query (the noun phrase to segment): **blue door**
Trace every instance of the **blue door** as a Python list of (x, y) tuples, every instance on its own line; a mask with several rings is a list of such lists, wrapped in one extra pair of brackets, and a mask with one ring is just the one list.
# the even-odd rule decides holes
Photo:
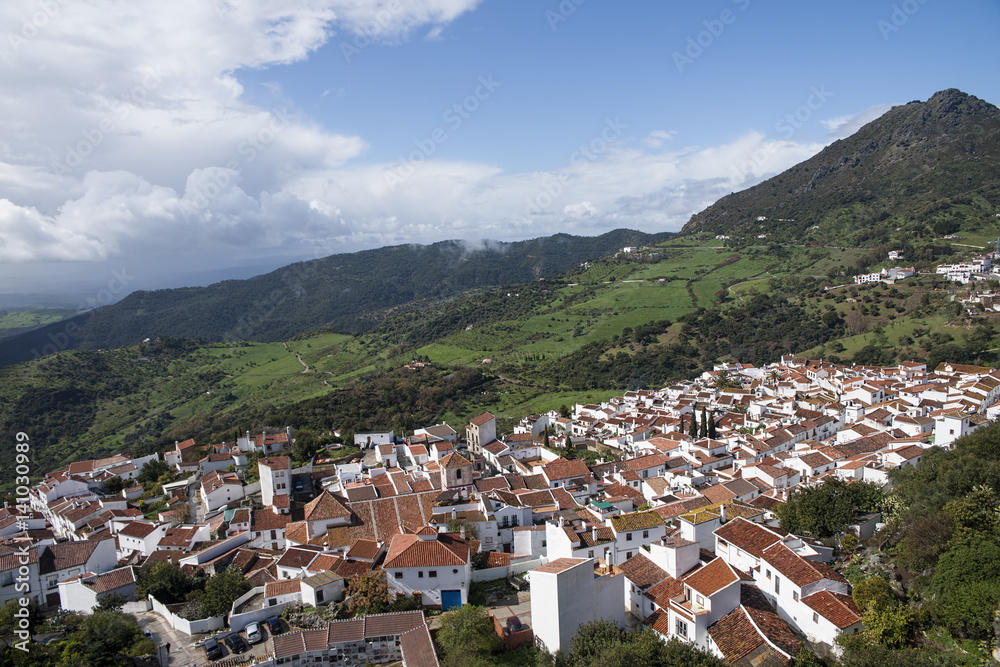
[(455, 608), (461, 608), (462, 604), (461, 594), (461, 590), (444, 590), (441, 592), (442, 610), (445, 611)]

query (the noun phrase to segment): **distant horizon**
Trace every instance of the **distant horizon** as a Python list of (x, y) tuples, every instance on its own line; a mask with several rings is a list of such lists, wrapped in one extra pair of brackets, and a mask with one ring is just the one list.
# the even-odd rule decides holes
[[(23, 302), (47, 303), (52, 305), (39, 305), (38, 308), (69, 309), (82, 309), (93, 296), (95, 291), (113, 292), (113, 300), (98, 303), (104, 305), (116, 303), (133, 292), (206, 287), (230, 280), (244, 280), (268, 274), (293, 264), (336, 256), (400, 246), (431, 246), (442, 243), (458, 243), (474, 246), (496, 244), (507, 245), (560, 235), (566, 235), (585, 238), (595, 238), (618, 230), (635, 231), (647, 234), (675, 234), (679, 232), (644, 232), (622, 228), (615, 228), (588, 234), (573, 234), (569, 232), (557, 232), (552, 234), (502, 241), (495, 239), (446, 239), (425, 243), (414, 242), (381, 246), (337, 253), (321, 257), (300, 259), (292, 258), (274, 264), (268, 268), (256, 269), (248, 265), (237, 266), (219, 269), (205, 275), (203, 282), (195, 282), (195, 276), (179, 276), (176, 283), (157, 286), (133, 286), (129, 279), (133, 276), (126, 270), (111, 270), (112, 276), (121, 276), (119, 280), (111, 279), (121, 285), (122, 289), (113, 289), (100, 285), (74, 292), (37, 292), (33, 293), (11, 292), (0, 292), (0, 309), (16, 310), (33, 309), (31, 305), (22, 306), (13, 304)], [(215, 274), (226, 274), (221, 277), (206, 277)]]
[[(204, 284), (322, 256), (408, 243), (486, 239), (516, 241), (560, 232), (590, 236), (621, 227), (652, 233), (679, 230), (690, 217), (731, 192), (745, 189), (804, 160), (895, 106), (953, 87), (992, 103), (1000, 100), (1000, 84), (991, 68), (1000, 52), (993, 36), (1000, 25), (1000, 5), (973, 0), (959, 12), (946, 4), (845, 1), (835, 7), (724, 0), (713, 6), (606, 5), (573, 1), (425, 0), (419, 2), (322, 0), (298, 7), (263, 3), (139, 2), (124, 6), (109, 0), (64, 4), (37, 26), (34, 0), (14, 0), (0, 7), (0, 21), (9, 34), (0, 73), (8, 93), (0, 123), (0, 290), (23, 294), (94, 294), (116, 280), (114, 271), (134, 276), (125, 290)], [(979, 50), (928, 48), (959, 37)]]

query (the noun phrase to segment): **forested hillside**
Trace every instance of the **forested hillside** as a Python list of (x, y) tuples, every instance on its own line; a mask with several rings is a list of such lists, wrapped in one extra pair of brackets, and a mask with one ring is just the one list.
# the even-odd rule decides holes
[(378, 324), (394, 307), (452, 298), (469, 290), (519, 284), (556, 274), (630, 246), (645, 245), (667, 237), (628, 230), (615, 230), (596, 237), (579, 237), (563, 234), (515, 243), (468, 244), (454, 240), (425, 246), (407, 245), (336, 255), (291, 265), (255, 278), (222, 282), (206, 287), (135, 292), (121, 301), (14, 338), (0, 345), (0, 365), (26, 361), (56, 347), (90, 349), (120, 347), (158, 336), (229, 340), (282, 341), (304, 331), (324, 329), (359, 334)]

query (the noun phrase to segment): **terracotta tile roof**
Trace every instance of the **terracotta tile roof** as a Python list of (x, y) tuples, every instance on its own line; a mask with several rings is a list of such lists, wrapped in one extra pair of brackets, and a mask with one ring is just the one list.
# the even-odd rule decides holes
[(576, 566), (587, 561), (588, 559), (563, 557), (553, 560), (546, 564), (535, 568), (533, 572), (549, 573), (553, 573), (557, 574)]
[(301, 579), (288, 579), (268, 582), (265, 584), (264, 597), (273, 597), (292, 594), (300, 592), (301, 588)]
[(787, 655), (795, 657), (801, 649), (801, 645), (786, 622), (779, 616), (761, 591), (755, 585), (741, 584), (741, 604), (755, 624), (771, 644)]
[(763, 555), (764, 560), (780, 573), (787, 577), (795, 585), (801, 587), (825, 578), (838, 582), (847, 583), (845, 579), (826, 564), (807, 560), (797, 554), (782, 543), (778, 543), (764, 550)]
[(292, 518), (290, 514), (277, 514), (269, 509), (262, 509), (252, 511), (251, 530), (255, 532), (259, 532), (269, 530), (282, 530), (290, 523)]
[(554, 460), (543, 467), (543, 473), (548, 480), (551, 481), (571, 479), (590, 475), (590, 471), (584, 460), (580, 459), (567, 460), (561, 457)]
[(273, 470), (290, 470), (290, 459), (286, 455), (281, 457), (270, 457), (258, 459), (258, 464), (272, 469)]
[(423, 540), (416, 535), (395, 534), (392, 538), (383, 566), (384, 569), (394, 568), (448, 566), (464, 565), (469, 562), (469, 547), (468, 542), (444, 533), (432, 540)]
[(48, 574), (71, 568), (84, 566), (96, 550), (99, 543), (87, 540), (58, 543), (44, 547), (44, 551), (38, 559), (40, 574)]
[[(759, 602), (748, 603), (741, 600), (742, 604), (708, 628), (709, 634), (730, 665), (741, 667), (777, 667), (789, 664), (792, 657), (798, 653), (800, 646), (787, 625), (768, 605), (761, 595), (757, 593), (764, 606), (758, 606)], [(741, 597), (746, 597), (742, 594), (754, 587), (743, 585), (741, 589)]]
[(682, 582), (671, 577), (667, 576), (664, 580), (656, 584), (645, 593), (645, 596), (654, 602), (658, 607), (666, 607), (669, 603), (670, 599), (678, 597), (684, 594), (684, 587)]
[(823, 590), (802, 598), (803, 602), (837, 627), (842, 630), (853, 625), (861, 620), (861, 612), (854, 602), (851, 596)]
[(281, 567), (292, 568), (307, 568), (312, 561), (317, 557), (317, 552), (313, 550), (290, 548), (277, 560), (277, 565)]
[(364, 560), (374, 560), (378, 555), (381, 550), (380, 546), (375, 540), (359, 539), (351, 547), (347, 554), (347, 557)]
[(612, 526), (616, 532), (624, 532), (654, 528), (659, 527), (664, 525), (664, 521), (655, 511), (648, 511), (644, 512), (636, 512), (612, 516), (610, 519)]
[(286, 541), (297, 544), (305, 544), (309, 542), (308, 522), (303, 521), (288, 523), (285, 529), (285, 537)]
[(473, 466), (471, 462), (459, 453), (454, 452), (440, 459), (438, 463), (443, 468), (457, 468), (469, 466)]
[(604, 488), (604, 496), (610, 498), (639, 498), (644, 497), (642, 493), (636, 489), (616, 482)]
[(657, 609), (645, 619), (644, 624), (648, 626), (663, 636), (668, 638), (673, 636), (669, 621), (669, 613), (661, 609)]
[(740, 576), (722, 558), (717, 558), (703, 567), (686, 576), (682, 579), (683, 583), (704, 596), (710, 596), (722, 589), (741, 580)]
[(350, 510), (338, 499), (332, 494), (324, 490), (314, 499), (307, 504), (304, 509), (304, 519), (307, 521), (314, 521), (345, 517), (350, 515)]
[(482, 426), (490, 421), (495, 419), (494, 415), (488, 412), (486, 412), (470, 420), (469, 424), (475, 426)]
[(430, 480), (421, 478), (422, 479), (416, 479), (410, 484), (411, 490), (415, 493), (419, 493), (429, 491), (434, 488), (432, 483)]
[(271, 640), (272, 651), (276, 658), (285, 658), (298, 655), (306, 651), (304, 635), (302, 631), (286, 634), (274, 637)]
[(329, 643), (357, 642), (363, 640), (365, 636), (365, 627), (364, 618), (331, 621), (328, 627), (328, 639)]
[(737, 518), (717, 528), (713, 533), (718, 537), (752, 555), (757, 558), (761, 558), (765, 549), (780, 541), (782, 537), (761, 525), (746, 520), (742, 518)]
[(510, 488), (508, 480), (502, 476), (497, 476), (488, 478), (476, 479), (474, 483), (478, 492), (487, 492), (495, 490), (506, 490)]
[(371, 615), (365, 617), (365, 637), (372, 637), (398, 635), (425, 624), (424, 616), (422, 611), (411, 611), (407, 612), (401, 612)]
[(400, 636), (400, 647), (402, 652), (403, 662), (407, 667), (440, 667), (431, 638), (426, 624), (421, 624), (420, 626), (404, 632)]
[(712, 504), (710, 500), (702, 496), (697, 497), (657, 507), (652, 510), (657, 513), (660, 517), (666, 521), (687, 513)]
[(662, 569), (648, 558), (641, 552), (620, 564), (619, 568), (623, 571), (626, 578), (642, 590), (649, 588), (668, 578), (667, 572)]
[(87, 580), (83, 583), (95, 591), (95, 593), (100, 594), (120, 588), (136, 582), (136, 578), (135, 573), (132, 567), (128, 566), (110, 571)]

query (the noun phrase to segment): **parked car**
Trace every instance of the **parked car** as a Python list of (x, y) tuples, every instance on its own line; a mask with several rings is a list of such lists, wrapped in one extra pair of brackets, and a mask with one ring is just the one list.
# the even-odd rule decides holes
[(508, 634), (511, 634), (523, 631), (528, 627), (522, 624), (517, 616), (511, 616), (506, 620), (507, 630)]
[(143, 633), (145, 637), (145, 638), (152, 641), (153, 639), (153, 635), (151, 631), (147, 628), (143, 630)]
[(267, 619), (266, 622), (268, 629), (272, 635), (277, 635), (281, 633), (281, 622), (280, 617), (274, 616)]
[(234, 633), (227, 636), (224, 640), (225, 644), (227, 645), (233, 654), (241, 654), (250, 648), (246, 641), (239, 634)]
[(210, 660), (215, 660), (223, 656), (223, 650), (218, 641), (213, 638), (207, 638), (205, 641), (203, 646), (206, 658)]
[(251, 644), (259, 643), (263, 638), (260, 624), (256, 622), (250, 622), (245, 628), (246, 639)]

